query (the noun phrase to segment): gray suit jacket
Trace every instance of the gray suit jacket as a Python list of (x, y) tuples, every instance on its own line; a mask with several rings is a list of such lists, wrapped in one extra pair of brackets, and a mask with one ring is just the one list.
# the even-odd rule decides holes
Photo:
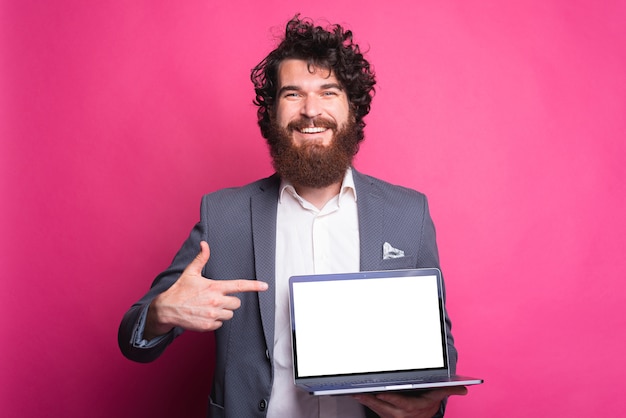
[[(199, 251), (201, 239), (207, 241), (211, 247), (211, 256), (203, 272), (204, 277), (220, 280), (247, 278), (269, 282), (270, 292), (239, 294), (242, 304), (231, 319), (215, 332), (216, 350), (216, 364), (208, 416), (219, 417), (265, 417), (271, 392), (274, 330), (274, 293), (272, 289), (274, 281), (276, 214), (280, 180), (277, 174), (239, 188), (225, 189), (203, 196), (200, 218), (169, 267), (155, 279), (149, 292), (126, 312), (120, 326), (118, 340), (123, 354), (133, 361), (148, 362), (156, 359), (183, 330), (176, 328), (155, 347), (141, 348), (133, 344), (139, 318), (154, 297), (171, 286)], [(384, 182), (353, 170), (357, 198), (360, 242), (360, 266), (362, 271), (407, 268), (440, 267), (434, 227), (425, 196), (419, 192)], [(383, 246), (385, 242), (404, 251), (406, 257), (383, 260)], [(450, 366), (454, 370), (457, 356), (450, 330), (450, 321), (447, 319)]]

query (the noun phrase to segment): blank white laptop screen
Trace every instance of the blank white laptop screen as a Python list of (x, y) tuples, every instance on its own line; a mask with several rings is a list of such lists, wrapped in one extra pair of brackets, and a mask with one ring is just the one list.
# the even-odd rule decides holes
[(416, 277), (393, 277), (346, 280), (336, 280), (293, 283), (293, 318), (296, 335), (297, 353), (294, 360), (298, 377), (305, 377), (420, 369), (441, 368), (445, 366), (437, 281), (437, 275)]

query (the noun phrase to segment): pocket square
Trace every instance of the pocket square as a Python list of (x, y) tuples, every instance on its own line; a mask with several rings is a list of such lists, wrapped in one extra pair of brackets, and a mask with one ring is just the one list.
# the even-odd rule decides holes
[(390, 243), (386, 242), (383, 245), (383, 260), (393, 259), (400, 258), (404, 257), (404, 251), (393, 247)]

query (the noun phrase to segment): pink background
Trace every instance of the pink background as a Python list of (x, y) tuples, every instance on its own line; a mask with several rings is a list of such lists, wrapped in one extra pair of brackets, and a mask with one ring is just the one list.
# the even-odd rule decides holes
[(3, 417), (137, 417), (204, 416), (211, 371), (211, 335), (186, 333), (157, 362), (143, 366), (124, 359), (117, 348), (116, 333), (121, 314), (146, 291), (156, 273), (165, 268), (197, 219), (200, 195), (223, 187), (240, 185), (272, 173), (266, 148), (256, 125), (249, 71), (275, 44), (275, 37), (295, 12), (344, 24), (353, 30), (375, 67), (379, 82), (363, 145), (355, 165), (362, 171), (427, 192), (437, 227), (442, 263), (448, 284), (448, 305), (460, 354), (459, 371), (483, 376), (487, 383), (450, 402), (448, 417), (616, 417), (626, 413), (624, 397), (626, 199), (626, 7), (619, 1), (345, 1), (294, 2), (290, 0), (245, 1), (6, 1), (0, 8), (0, 270), (3, 274), (0, 307), (0, 410)]

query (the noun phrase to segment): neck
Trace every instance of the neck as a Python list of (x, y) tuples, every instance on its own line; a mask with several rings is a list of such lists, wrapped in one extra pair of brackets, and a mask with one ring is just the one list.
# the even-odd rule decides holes
[(340, 181), (329, 186), (321, 188), (317, 188), (300, 186), (294, 186), (298, 194), (303, 198), (315, 206), (319, 209), (322, 209), (328, 201), (339, 194), (341, 187), (342, 182)]

